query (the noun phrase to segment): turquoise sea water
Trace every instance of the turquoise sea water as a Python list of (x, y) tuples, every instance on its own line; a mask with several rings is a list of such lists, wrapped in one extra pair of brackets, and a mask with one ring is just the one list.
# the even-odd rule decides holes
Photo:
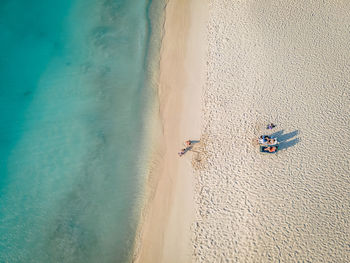
[(130, 256), (137, 220), (134, 209), (140, 194), (142, 180), (139, 176), (142, 140), (145, 114), (151, 93), (145, 84), (150, 31), (149, 8), (151, 1), (143, 0), (61, 0), (47, 1), (5, 0), (0, 3), (0, 209), (0, 262), (126, 262)]

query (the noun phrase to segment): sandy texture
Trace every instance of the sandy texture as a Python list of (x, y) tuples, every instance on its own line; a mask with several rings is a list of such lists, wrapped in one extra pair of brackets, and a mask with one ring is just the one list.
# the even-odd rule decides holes
[(194, 177), (192, 172), (191, 159), (194, 152), (189, 152), (181, 158), (177, 155), (185, 141), (189, 139), (196, 140), (200, 138), (201, 130), (202, 89), (206, 80), (206, 30), (207, 6), (203, 0), (169, 0), (166, 9), (166, 13), (160, 63), (159, 102), (159, 112), (162, 131), (158, 139), (158, 149), (154, 157), (154, 161), (148, 185), (148, 198), (139, 229), (133, 261), (143, 263), (171, 262), (178, 263), (191, 261), (192, 254), (191, 245), (191, 233), (190, 228), (194, 218)]
[[(208, 161), (195, 181), (196, 201), (198, 205), (193, 237), (193, 262), (350, 262), (350, 49), (350, 1), (254, 1), (210, 0), (208, 33), (209, 49), (207, 83), (204, 93), (204, 118), (203, 137), (205, 141), (205, 149), (201, 158)], [(262, 133), (273, 133), (281, 142), (282, 150), (275, 155), (261, 154), (252, 140)], [(270, 132), (264, 128), (270, 120), (278, 126)]]

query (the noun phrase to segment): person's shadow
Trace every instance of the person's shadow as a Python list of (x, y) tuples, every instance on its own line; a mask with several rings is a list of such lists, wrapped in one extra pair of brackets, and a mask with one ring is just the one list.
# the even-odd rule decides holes
[(283, 134), (284, 130), (281, 130), (272, 134), (271, 135), (271, 136), (277, 138), (277, 139), (279, 143), (279, 150), (288, 149), (286, 148), (292, 147), (298, 143), (299, 143), (300, 139), (298, 138), (293, 138), (296, 137), (299, 133), (298, 129), (294, 131), (289, 133)]
[(191, 144), (192, 145), (196, 144), (200, 142), (199, 140), (190, 140)]

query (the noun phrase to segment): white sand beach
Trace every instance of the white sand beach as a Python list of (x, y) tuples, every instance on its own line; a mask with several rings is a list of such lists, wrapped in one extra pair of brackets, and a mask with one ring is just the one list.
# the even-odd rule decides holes
[[(350, 106), (350, 4), (344, 1), (287, 2), (283, 1), (203, 1), (168, 0), (160, 64), (159, 99), (162, 130), (148, 185), (149, 193), (138, 234), (133, 261), (138, 262), (316, 262), (350, 262)], [(275, 154), (260, 153), (255, 139), (262, 134), (273, 134), (280, 142), (280, 150)], [(196, 152), (190, 152), (180, 158), (176, 155), (186, 139), (200, 139)], [(278, 126), (267, 131), (266, 126), (271, 121)]]
[[(209, 7), (208, 39), (209, 43), (207, 77), (204, 93), (204, 112), (202, 134), (206, 146), (201, 158), (207, 162), (196, 177), (195, 194), (197, 207), (192, 239), (193, 255), (192, 262), (350, 262), (350, 49), (350, 1), (232, 1), (210, 0)], [(276, 155), (260, 153), (254, 139), (265, 133), (275, 135), (280, 142), (280, 150)], [(265, 128), (269, 121), (278, 125), (272, 131)]]

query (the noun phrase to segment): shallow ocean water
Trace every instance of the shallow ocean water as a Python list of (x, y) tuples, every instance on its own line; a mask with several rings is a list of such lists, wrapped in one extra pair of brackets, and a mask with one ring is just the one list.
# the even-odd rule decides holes
[(140, 197), (142, 179), (139, 172), (142, 168), (143, 140), (145, 114), (152, 93), (146, 85), (147, 69), (147, 50), (149, 43), (149, 7), (151, 0), (84, 0), (36, 1), (13, 0), (0, 2), (0, 77), (0, 257), (0, 262), (125, 262), (130, 255), (137, 222), (136, 202)]

